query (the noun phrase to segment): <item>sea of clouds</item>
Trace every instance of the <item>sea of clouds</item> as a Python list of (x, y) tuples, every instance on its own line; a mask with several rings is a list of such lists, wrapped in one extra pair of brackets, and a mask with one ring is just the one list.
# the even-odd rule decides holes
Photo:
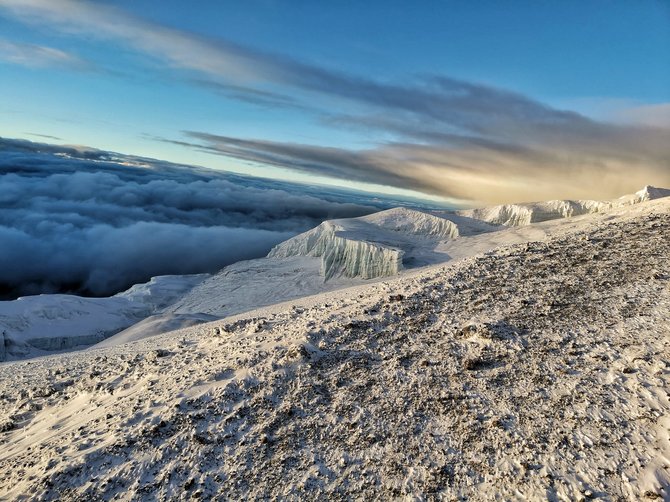
[(113, 294), (157, 275), (214, 272), (232, 262), (264, 256), (272, 246), (327, 219), (359, 216), (394, 204), (371, 195), (274, 181), (77, 147), (64, 147), (0, 138), (0, 294), (5, 299), (31, 294), (61, 292), (100, 296)]

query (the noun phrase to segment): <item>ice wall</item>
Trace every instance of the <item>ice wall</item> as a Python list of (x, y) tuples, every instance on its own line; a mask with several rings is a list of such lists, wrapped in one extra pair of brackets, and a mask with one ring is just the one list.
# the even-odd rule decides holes
[(402, 259), (404, 252), (400, 249), (353, 238), (343, 237), (336, 232), (345, 230), (335, 222), (327, 221), (317, 227), (280, 244), (271, 250), (268, 257), (275, 258), (285, 258), (293, 256), (304, 256), (321, 257), (321, 272), (326, 280), (338, 275), (367, 279), (397, 274), (402, 268)]
[(195, 275), (154, 277), (147, 283), (135, 285), (128, 290), (111, 297), (101, 298), (90, 298), (59, 294), (28, 296), (10, 301), (0, 301), (0, 360), (17, 359), (46, 352), (67, 350), (75, 347), (94, 344), (134, 324), (175, 301), (185, 293), (207, 278), (206, 274)]
[(670, 189), (660, 188), (647, 185), (641, 190), (635, 193), (635, 202), (644, 202), (644, 201), (657, 199), (665, 197), (670, 197)]

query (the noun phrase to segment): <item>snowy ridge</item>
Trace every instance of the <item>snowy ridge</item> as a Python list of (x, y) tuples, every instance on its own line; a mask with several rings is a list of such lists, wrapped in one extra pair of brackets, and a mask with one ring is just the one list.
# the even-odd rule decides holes
[(84, 347), (112, 337), (106, 344), (123, 343), (211, 319), (237, 314), (257, 308), (362, 283), (367, 280), (392, 276), (406, 270), (463, 258), (507, 244), (544, 240), (550, 232), (580, 224), (578, 218), (568, 218), (586, 213), (625, 212), (632, 210), (631, 205), (669, 196), (670, 190), (647, 186), (638, 192), (610, 201), (554, 201), (530, 204), (517, 204), (456, 212), (424, 212), (400, 207), (357, 218), (328, 221), (275, 247), (266, 258), (235, 263), (214, 275), (178, 276), (162, 276), (108, 298), (84, 298), (68, 295), (40, 295), (0, 303), (0, 361), (18, 359)]
[(462, 210), (455, 212), (457, 214), (498, 225), (511, 226), (523, 226), (555, 219), (571, 217), (594, 213), (603, 212), (622, 206), (670, 196), (670, 190), (648, 186), (634, 194), (624, 196), (618, 199), (606, 201), (586, 200), (561, 200), (516, 204), (509, 204), (473, 209)]
[(522, 204), (508, 204), (476, 209), (460, 210), (457, 214), (499, 225), (510, 226), (523, 226), (554, 219), (578, 216), (591, 213), (602, 212), (612, 208), (612, 204), (608, 202), (596, 201), (584, 201), (559, 200), (553, 201)]
[(273, 248), (268, 256), (270, 258), (286, 258), (294, 256), (308, 256), (321, 258), (321, 273), (326, 280), (338, 275), (367, 279), (395, 275), (402, 269), (402, 259), (404, 252), (400, 249), (353, 238), (342, 237), (338, 232), (345, 231), (344, 227), (334, 222), (326, 221), (315, 228), (283, 243)]

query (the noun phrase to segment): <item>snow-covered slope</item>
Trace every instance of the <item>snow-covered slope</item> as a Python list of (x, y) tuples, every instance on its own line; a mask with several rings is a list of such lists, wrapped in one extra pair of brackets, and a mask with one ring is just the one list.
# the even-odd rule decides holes
[(124, 298), (134, 303), (143, 305), (152, 312), (157, 312), (172, 304), (193, 288), (211, 276), (208, 274), (195, 274), (193, 275), (171, 275), (159, 276), (151, 278), (149, 282), (135, 285), (123, 292), (117, 294), (115, 297)]
[(45, 295), (0, 303), (0, 330), (4, 343), (0, 343), (0, 360), (25, 357), (94, 344), (124, 329), (130, 329), (107, 341), (107, 345), (150, 336), (191, 323), (237, 314), (260, 307), (395, 275), (403, 271), (462, 258), (503, 245), (546, 239), (560, 228), (566, 232), (579, 223), (578, 214), (620, 209), (627, 210), (631, 205), (669, 195), (670, 191), (649, 186), (636, 193), (613, 201), (560, 201), (502, 206), (451, 213), (418, 211), (406, 208), (397, 208), (358, 218), (327, 221), (314, 229), (288, 240), (274, 248), (267, 258), (236, 263), (211, 276), (164, 276), (110, 298), (82, 298), (65, 295)]
[(0, 301), (0, 361), (20, 358), (94, 344), (125, 328), (138, 322), (160, 309), (175, 302), (177, 298), (207, 277), (207, 275), (189, 275), (185, 276), (161, 276), (152, 278), (148, 283), (133, 286), (129, 290), (108, 298), (89, 298), (60, 294), (29, 296), (10, 301)]
[(266, 500), (589, 500), (668, 500), (670, 496), (670, 401), (670, 200), (658, 200), (543, 226), (547, 238), (506, 247), (384, 281), (316, 296), (124, 345), (0, 365), (0, 499), (7, 500)]
[(150, 316), (122, 331), (96, 344), (93, 348), (109, 347), (130, 342), (139, 340), (164, 333), (193, 326), (218, 319), (218, 317), (212, 315), (199, 313), (197, 314), (185, 314), (163, 313)]
[(606, 201), (584, 200), (561, 200), (516, 204), (508, 204), (489, 207), (456, 211), (457, 214), (498, 225), (511, 226), (522, 226), (545, 221), (582, 215), (591, 213), (604, 212), (622, 206), (660, 198), (670, 196), (670, 190), (648, 186), (633, 194), (624, 196), (618, 199)]
[(337, 277), (325, 282), (320, 274), (320, 258), (296, 256), (287, 258), (265, 258), (240, 262), (226, 267), (194, 288), (165, 310), (166, 313), (184, 314), (203, 313), (223, 317), (237, 314), (257, 308), (358, 284), (363, 281), (344, 277)]

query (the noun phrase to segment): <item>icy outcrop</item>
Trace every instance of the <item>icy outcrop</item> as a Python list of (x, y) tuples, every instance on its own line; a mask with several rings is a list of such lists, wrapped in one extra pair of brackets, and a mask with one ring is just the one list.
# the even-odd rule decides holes
[(340, 236), (338, 232), (344, 232), (345, 228), (334, 221), (326, 221), (315, 228), (286, 241), (273, 248), (269, 254), (268, 258), (286, 258), (294, 256), (309, 256), (321, 258), (321, 273), (326, 280), (338, 275), (367, 279), (397, 274), (402, 268), (402, 259), (404, 252), (400, 249), (376, 243)]
[(670, 189), (660, 188), (647, 185), (641, 190), (635, 193), (635, 202), (642, 202), (650, 200), (653, 200), (665, 197), (670, 197)]
[(337, 276), (367, 279), (394, 275), (401, 271), (405, 265), (418, 266), (445, 260), (444, 255), (437, 256), (434, 250), (438, 242), (459, 237), (461, 233), (458, 224), (448, 218), (465, 219), (446, 213), (439, 215), (400, 207), (383, 211), (362, 217), (327, 221), (315, 228), (277, 245), (269, 254), (269, 258), (285, 258), (298, 256), (321, 257), (321, 275), (327, 280)]

